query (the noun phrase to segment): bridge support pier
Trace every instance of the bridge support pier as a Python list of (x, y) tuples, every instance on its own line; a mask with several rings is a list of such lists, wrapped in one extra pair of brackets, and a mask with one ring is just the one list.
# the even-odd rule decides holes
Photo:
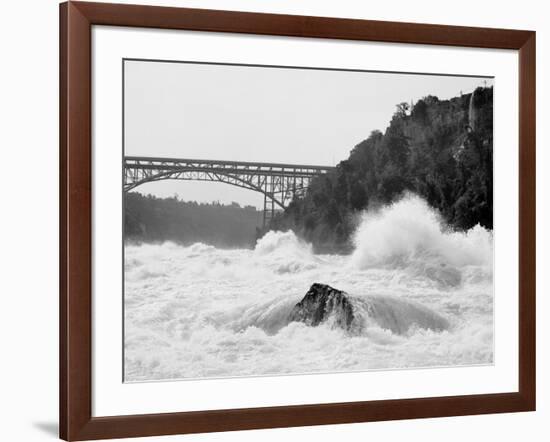
[[(274, 187), (273, 176), (269, 180), (267, 176), (265, 180), (264, 190), (263, 194), (264, 194), (263, 220), (263, 229), (265, 230), (269, 225), (275, 214), (274, 191)], [(271, 207), (268, 206), (271, 205)]]

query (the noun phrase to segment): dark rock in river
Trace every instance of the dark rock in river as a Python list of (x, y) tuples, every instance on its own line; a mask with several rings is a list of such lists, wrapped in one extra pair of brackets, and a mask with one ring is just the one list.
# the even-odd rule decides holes
[(333, 325), (341, 328), (345, 330), (350, 330), (354, 321), (354, 309), (346, 293), (325, 284), (314, 283), (301, 301), (297, 303), (290, 313), (289, 321), (299, 321), (311, 326), (316, 326), (326, 321), (329, 317), (333, 319)]
[(355, 334), (360, 333), (368, 326), (376, 326), (396, 334), (405, 334), (413, 327), (440, 332), (449, 328), (449, 322), (439, 314), (417, 303), (404, 300), (395, 297), (370, 295), (358, 297), (353, 297), (345, 292), (324, 284), (314, 283), (302, 300), (294, 306), (289, 315), (289, 322), (295, 321), (302, 322), (310, 326), (316, 326), (328, 322), (333, 326)]

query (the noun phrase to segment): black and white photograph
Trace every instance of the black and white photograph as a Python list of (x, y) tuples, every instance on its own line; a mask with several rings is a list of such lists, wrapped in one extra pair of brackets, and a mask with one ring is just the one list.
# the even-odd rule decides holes
[(134, 382), (490, 365), (494, 363), (493, 224), (493, 78), (432, 73), (385, 72), (286, 66), (243, 65), (193, 61), (125, 59), (123, 63), (123, 169), (119, 191), (123, 192), (124, 382)]
[(368, 442), (372, 440), (410, 442), (546, 442), (550, 412), (549, 370), (550, 302), (550, 228), (550, 172), (550, 112), (547, 79), (550, 75), (550, 34), (544, 1), (484, 2), (465, 0), (452, 7), (436, 0), (371, 2), (302, 0), (33, 0), (2, 3), (3, 78), (2, 261), (2, 397), (5, 410), (0, 441), (129, 440), (204, 442)]

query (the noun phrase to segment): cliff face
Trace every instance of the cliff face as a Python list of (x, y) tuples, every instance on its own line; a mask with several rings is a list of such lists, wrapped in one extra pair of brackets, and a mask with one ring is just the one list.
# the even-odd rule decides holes
[(385, 133), (376, 131), (352, 149), (349, 158), (341, 162), (333, 173), (319, 177), (313, 181), (305, 196), (292, 202), (285, 212), (276, 217), (272, 222), (271, 229), (292, 229), (319, 248), (344, 249), (349, 246), (349, 240), (354, 228), (354, 214), (368, 208), (394, 201), (407, 191), (415, 192), (427, 200), (430, 205), (439, 210), (444, 220), (454, 229), (465, 230), (479, 224), (492, 230), (493, 95), (492, 88), (477, 88), (473, 93), (443, 101), (433, 96), (424, 97), (411, 107), (405, 103), (400, 103)]

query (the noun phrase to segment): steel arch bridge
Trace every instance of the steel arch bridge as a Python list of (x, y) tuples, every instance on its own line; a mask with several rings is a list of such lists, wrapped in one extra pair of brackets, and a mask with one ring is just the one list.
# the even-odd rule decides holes
[(335, 167), (306, 165), (254, 162), (226, 161), (128, 156), (124, 160), (124, 191), (127, 192), (145, 183), (171, 179), (178, 180), (208, 181), (221, 182), (259, 192), (264, 195), (264, 228), (272, 218), (277, 208), (285, 209), (294, 197), (303, 195), (314, 177), (330, 172)]

